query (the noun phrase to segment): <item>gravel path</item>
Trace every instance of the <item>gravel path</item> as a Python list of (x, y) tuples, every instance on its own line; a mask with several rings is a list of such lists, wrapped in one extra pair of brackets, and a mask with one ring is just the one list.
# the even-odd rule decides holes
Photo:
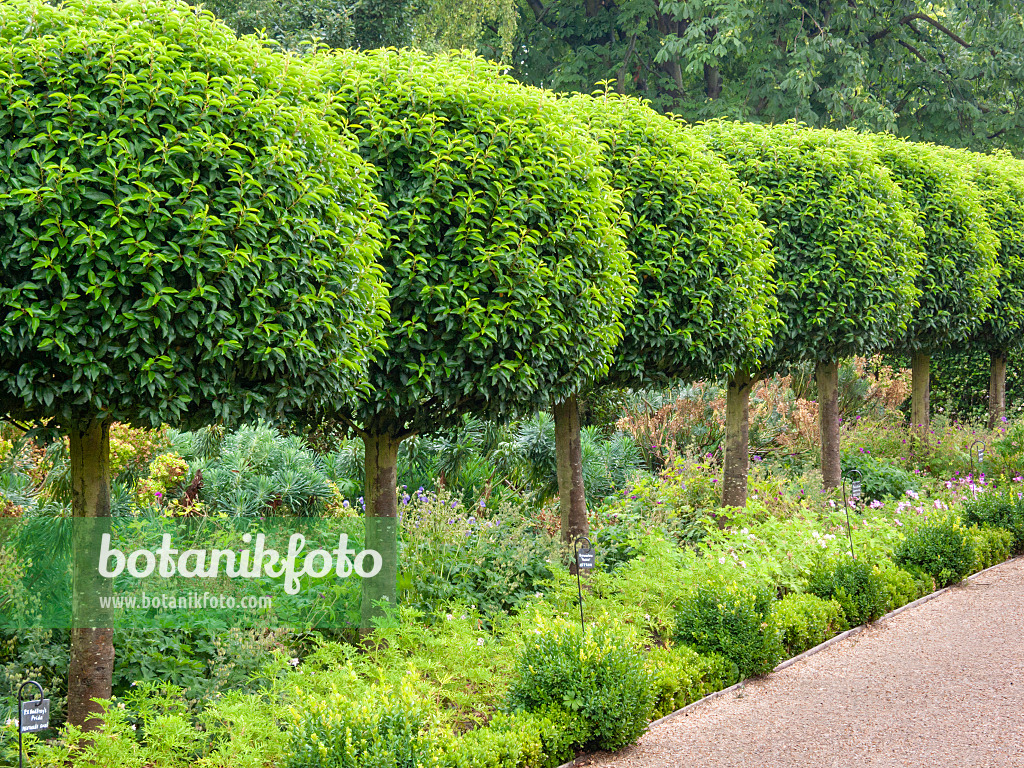
[(1024, 767), (1024, 558), (995, 567), (968, 584), (883, 622), (769, 676), (749, 682), (739, 693), (730, 693), (650, 730), (637, 744), (614, 755), (603, 753), (578, 760), (580, 765), (603, 765), (618, 768), (786, 768), (790, 766), (840, 768), (910, 766), (914, 768), (981, 768)]

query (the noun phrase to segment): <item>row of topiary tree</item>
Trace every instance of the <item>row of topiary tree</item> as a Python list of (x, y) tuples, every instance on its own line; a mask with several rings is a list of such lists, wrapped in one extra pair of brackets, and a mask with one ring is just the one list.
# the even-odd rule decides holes
[[(994, 388), (1022, 326), (1022, 165), (1009, 156), (985, 156), (852, 133), (717, 122), (691, 128), (613, 93), (563, 98), (518, 84), (481, 59), (404, 51), (320, 52), (303, 59), (278, 55), (253, 38), (238, 39), (206, 13), (170, 0), (69, 0), (57, 8), (36, 0), (9, 0), (0, 6), (0, 295), (0, 411), (23, 424), (52, 420), (69, 435), (75, 517), (109, 517), (108, 426), (113, 421), (188, 424), (263, 416), (344, 423), (366, 442), (366, 546), (381, 552), (386, 567), (363, 584), (363, 628), (397, 599), (397, 450), (403, 438), (450, 426), (466, 414), (498, 419), (549, 406), (555, 413), (563, 538), (587, 533), (576, 398), (586, 387), (659, 385), (678, 380), (729, 378), (724, 503), (746, 501), (746, 400), (756, 379), (805, 360), (817, 363), (825, 486), (839, 483), (837, 360), (884, 350), (914, 355), (914, 423), (927, 425), (927, 356), (956, 344), (983, 344), (992, 352)], [(105, 617), (77, 617), (73, 631), (68, 720), (84, 724), (110, 692), (114, 645)], [(75, 576), (75, 605), (108, 586), (84, 573)]]

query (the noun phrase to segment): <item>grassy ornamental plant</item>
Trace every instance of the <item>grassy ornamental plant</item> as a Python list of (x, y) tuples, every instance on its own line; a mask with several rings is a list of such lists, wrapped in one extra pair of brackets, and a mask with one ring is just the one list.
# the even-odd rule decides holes
[[(380, 206), (370, 189), (372, 170), (314, 112), (285, 96), (309, 88), (306, 68), (273, 55), (254, 40), (241, 40), (205, 12), (170, 0), (72, 0), (57, 7), (33, 0), (14, 0), (0, 4), (0, 135), (5, 143), (0, 172), (0, 412), (18, 420), (57, 423), (69, 437), (74, 516), (107, 519), (110, 510), (109, 427), (113, 420), (150, 423), (211, 420), (300, 410), (360, 387), (366, 360), (377, 348), (386, 305), (377, 264)], [(109, 698), (113, 663), (112, 634), (102, 614), (77, 615), (73, 629), (68, 720), (80, 726), (97, 707), (92, 697)], [(84, 577), (75, 579), (75, 610), (110, 586)]]
[[(633, 310), (623, 316), (625, 332), (608, 373), (597, 384), (638, 389), (666, 385), (678, 380), (714, 379), (759, 366), (778, 322), (768, 232), (727, 165), (712, 155), (676, 121), (656, 113), (641, 101), (608, 93), (576, 96), (565, 101), (566, 111), (600, 143), (615, 187), (621, 194), (628, 217), (624, 231), (640, 287)], [(559, 477), (563, 538), (587, 534), (587, 526), (579, 452), (579, 420), (575, 402), (569, 400), (555, 405), (555, 417), (559, 440)], [(570, 464), (576, 469), (572, 483), (563, 468)]]
[[(917, 246), (922, 235), (908, 207), (909, 200), (877, 162), (868, 139), (852, 133), (808, 129), (794, 123), (770, 127), (721, 121), (699, 125), (693, 132), (714, 152), (725, 159), (748, 189), (773, 238), (778, 305), (784, 325), (776, 334), (772, 354), (763, 367), (739, 372), (729, 384), (729, 413), (746, 413), (751, 382), (763, 373), (780, 370), (795, 362), (812, 361), (817, 365), (823, 478), (826, 487), (837, 486), (840, 478), (838, 424), (837, 375), (839, 359), (883, 349), (905, 329), (921, 291), (913, 284), (922, 256)], [(746, 491), (746, 418), (728, 417), (724, 504), (743, 505)]]
[(465, 413), (497, 418), (567, 399), (606, 369), (622, 333), (620, 315), (629, 305), (636, 290), (619, 227), (622, 222), (618, 196), (609, 188), (599, 149), (543, 91), (520, 86), (484, 60), (459, 54), (435, 57), (412, 51), (381, 50), (364, 53), (335, 50), (314, 62), (325, 84), (324, 110), (335, 125), (358, 136), (360, 154), (379, 169), (376, 191), (389, 208), (382, 264), (391, 288), (391, 320), (384, 333), (389, 351), (376, 355), (370, 366), (371, 394), (357, 405), (334, 413), (355, 428), (366, 444), (366, 546), (382, 553), (385, 565), (377, 578), (364, 580), (363, 617), (365, 629), (383, 600), (394, 603), (396, 586), (397, 449), (404, 438), (455, 424)]
[(928, 391), (931, 353), (939, 350), (965, 344), (978, 329), (998, 292), (999, 265), (997, 259), (999, 240), (989, 225), (980, 192), (971, 181), (971, 171), (930, 145), (919, 144), (883, 135), (874, 136), (880, 159), (912, 200), (916, 217), (925, 234), (922, 244), (927, 259), (915, 278), (921, 293), (920, 303), (904, 333), (895, 336), (889, 347), (894, 351), (911, 355), (913, 383), (911, 422), (922, 435), (927, 434), (929, 419)]

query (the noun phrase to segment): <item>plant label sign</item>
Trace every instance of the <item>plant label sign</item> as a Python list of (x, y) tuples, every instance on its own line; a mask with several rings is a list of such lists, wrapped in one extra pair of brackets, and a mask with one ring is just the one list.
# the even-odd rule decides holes
[(35, 733), (49, 728), (50, 704), (50, 699), (42, 699), (36, 701), (22, 702), (20, 713), (20, 733)]
[(592, 570), (595, 564), (596, 554), (594, 549), (590, 547), (586, 547), (577, 551), (577, 567), (582, 570)]
[(851, 485), (851, 494), (854, 499), (860, 499), (862, 492), (862, 484), (860, 480), (854, 480)]

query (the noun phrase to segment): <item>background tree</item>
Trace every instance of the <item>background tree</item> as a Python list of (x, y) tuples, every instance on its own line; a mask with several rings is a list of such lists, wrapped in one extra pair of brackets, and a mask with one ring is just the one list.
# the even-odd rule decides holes
[(1023, 152), (1021, 86), (1024, 81), (1024, 20), (1014, 0), (984, 0), (937, 5), (921, 0), (876, 0), (872, 2), (782, 2), (763, 0), (522, 0), (518, 51), (514, 74), (524, 81), (565, 92), (588, 91), (599, 81), (616, 78), (620, 92), (648, 98), (658, 111), (678, 113), (692, 120), (724, 116), (763, 123), (796, 119), (813, 126), (867, 128), (960, 147), (985, 148), (1002, 145)]
[[(0, 131), (6, 146), (0, 166), (0, 412), (21, 421), (53, 420), (69, 435), (74, 518), (109, 518), (108, 428), (113, 419), (150, 425), (217, 420), (301, 410), (359, 388), (367, 356), (376, 351), (386, 305), (377, 265), (379, 204), (368, 188), (372, 171), (309, 109), (293, 105), (284, 94), (310, 89), (306, 70), (234, 35), (209, 14), (170, 0), (70, 0), (59, 7), (29, 0), (0, 4)], [(81, 612), (106, 581), (75, 570), (68, 722), (89, 726), (95, 697), (110, 698), (114, 654), (111, 626)]]
[[(758, 366), (777, 322), (769, 238), (754, 205), (747, 199), (731, 170), (720, 160), (709, 154), (679, 122), (658, 114), (636, 99), (606, 93), (595, 96), (578, 95), (563, 102), (570, 115), (600, 143), (614, 185), (621, 195), (629, 218), (624, 232), (640, 287), (633, 310), (622, 315), (625, 331), (608, 372), (594, 386), (638, 388), (667, 385), (678, 380), (715, 379)], [(583, 484), (578, 410), (575, 396), (555, 405), (563, 541), (588, 534)]]
[(479, 47), (489, 58), (506, 61), (510, 59), (515, 41), (519, 16), (515, 0), (207, 0), (203, 4), (240, 35), (261, 32), (286, 49), (297, 50), (309, 48), (313, 39), (331, 48), (373, 48), (415, 46), (430, 51)]
[(925, 235), (922, 245), (926, 258), (916, 278), (921, 295), (919, 305), (905, 331), (893, 340), (890, 350), (911, 356), (913, 382), (911, 423), (922, 436), (928, 433), (930, 358), (935, 351), (964, 345), (979, 328), (997, 292), (998, 265), (996, 257), (1000, 242), (989, 225), (979, 190), (969, 181), (970, 171), (935, 147), (879, 135), (874, 137), (880, 161), (886, 164), (894, 178), (913, 200), (916, 217)]
[[(824, 487), (835, 487), (840, 481), (838, 421), (837, 364), (844, 357), (867, 354), (887, 347), (893, 337), (905, 329), (920, 292), (913, 282), (923, 256), (917, 246), (922, 235), (906, 205), (907, 198), (878, 163), (868, 140), (854, 133), (809, 129), (792, 123), (773, 127), (717, 121), (693, 128), (694, 133), (727, 162), (748, 189), (763, 221), (772, 232), (778, 304), (784, 326), (775, 334), (772, 354), (760, 370), (740, 371), (729, 386), (806, 361), (816, 363)], [(734, 433), (727, 435), (726, 474), (735, 489), (728, 494), (726, 504), (745, 497), (746, 474), (736, 469), (736, 462), (745, 461), (747, 443)], [(746, 418), (727, 414), (727, 427), (740, 430)], [(743, 398), (731, 398), (728, 404), (744, 408)]]
[(397, 563), (397, 450), (402, 439), (457, 424), (464, 414), (500, 419), (569, 398), (607, 367), (623, 330), (618, 316), (630, 305), (635, 288), (619, 228), (620, 204), (601, 165), (600, 150), (546, 94), (499, 75), (496, 66), (470, 56), (429, 56), (420, 52), (379, 50), (366, 53), (337, 51), (321, 55), (316, 63), (327, 89), (326, 107), (330, 120), (357, 135), (362, 156), (379, 168), (376, 190), (389, 209), (382, 265), (391, 288), (391, 319), (384, 333), (389, 351), (377, 355), (369, 367), (371, 394), (357, 406), (335, 413), (354, 427), (366, 445), (366, 545), (382, 553), (385, 565), (378, 577), (363, 580), (362, 612), (364, 629), (368, 629), (382, 599), (395, 603)]

